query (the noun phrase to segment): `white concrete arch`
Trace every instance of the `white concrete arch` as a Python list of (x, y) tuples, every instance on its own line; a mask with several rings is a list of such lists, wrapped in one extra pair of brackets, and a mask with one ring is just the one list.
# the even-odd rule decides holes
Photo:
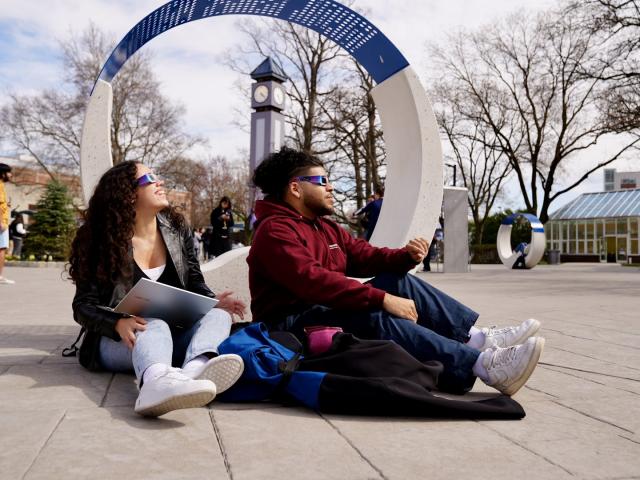
[[(411, 238), (421, 236), (431, 239), (435, 230), (442, 202), (443, 189), (442, 180), (442, 156), (437, 123), (424, 89), (410, 65), (375, 87), (373, 94), (381, 119), (387, 151), (387, 176), (385, 198), (379, 220), (371, 241), (374, 245), (395, 248), (402, 246)], [(99, 79), (89, 100), (83, 128), (81, 148), (81, 169), (82, 185), (85, 202), (90, 198), (101, 175), (112, 166), (110, 129), (111, 121), (112, 88), (110, 83)]]

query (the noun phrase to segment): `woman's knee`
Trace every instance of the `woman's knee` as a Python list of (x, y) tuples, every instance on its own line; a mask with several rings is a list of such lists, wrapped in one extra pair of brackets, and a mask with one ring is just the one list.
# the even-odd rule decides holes
[(141, 331), (137, 331), (136, 334), (137, 336), (150, 332), (158, 333), (171, 336), (171, 331), (169, 326), (166, 321), (158, 318), (145, 318), (146, 324), (146, 329)]
[(218, 308), (214, 308), (207, 313), (199, 322), (201, 325), (205, 325), (214, 324), (218, 326), (230, 328), (232, 323), (232, 318), (230, 314), (226, 311)]

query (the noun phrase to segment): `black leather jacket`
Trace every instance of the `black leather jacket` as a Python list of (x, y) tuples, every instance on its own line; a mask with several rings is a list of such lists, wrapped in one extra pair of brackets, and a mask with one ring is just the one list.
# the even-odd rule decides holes
[[(122, 316), (103, 307), (114, 308), (132, 287), (131, 282), (117, 282), (107, 288), (100, 288), (96, 283), (92, 282), (84, 284), (76, 284), (76, 292), (72, 304), (74, 320), (87, 330), (79, 354), (80, 363), (85, 367), (91, 370), (100, 370), (99, 357), (99, 345), (101, 336), (105, 336), (120, 342), (120, 337), (115, 328), (116, 323)], [(178, 229), (169, 223), (168, 219), (161, 215), (157, 215), (158, 225), (169, 255), (175, 266), (182, 288), (205, 296), (216, 297), (205, 283), (199, 264), (194, 252), (192, 234), (189, 228)]]

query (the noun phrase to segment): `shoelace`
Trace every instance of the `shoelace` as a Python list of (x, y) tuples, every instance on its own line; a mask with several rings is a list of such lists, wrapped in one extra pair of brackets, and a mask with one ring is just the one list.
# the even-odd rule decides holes
[(505, 365), (511, 363), (514, 359), (517, 353), (518, 347), (516, 346), (505, 348), (494, 348), (494, 353), (491, 358), (490, 363), (488, 368), (493, 368), (499, 366)]
[(509, 327), (497, 328), (497, 324), (489, 327), (487, 332), (486, 335), (488, 337), (497, 335), (514, 331), (519, 327), (512, 327), (514, 326)]

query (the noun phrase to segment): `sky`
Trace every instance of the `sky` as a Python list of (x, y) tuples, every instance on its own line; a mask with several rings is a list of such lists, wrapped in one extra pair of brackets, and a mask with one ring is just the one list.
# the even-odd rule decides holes
[[(238, 80), (249, 82), (224, 64), (224, 55), (238, 48), (243, 39), (236, 27), (239, 17), (227, 16), (197, 21), (173, 29), (156, 38), (143, 48), (153, 53), (153, 69), (160, 81), (163, 94), (186, 107), (186, 130), (207, 138), (212, 152), (233, 159), (242, 158), (248, 149), (249, 136), (236, 126), (237, 111), (250, 113), (249, 93), (244, 99), (235, 86)], [(5, 0), (0, 0), (0, 105), (9, 93), (34, 94), (45, 88), (55, 88), (63, 74), (58, 42), (69, 37), (72, 32), (79, 33), (92, 21), (119, 41), (138, 21), (163, 4), (162, 0)], [(447, 34), (461, 28), (476, 28), (508, 14), (520, 11), (535, 13), (556, 5), (556, 0), (379, 0), (354, 0), (352, 7), (366, 11), (366, 17), (396, 45), (423, 80), (428, 77), (427, 43), (444, 43)], [(559, 207), (580, 193), (602, 190), (602, 173), (597, 173), (579, 188), (562, 198), (554, 207)], [(616, 149), (616, 144), (610, 142), (585, 155), (584, 163)], [(517, 207), (518, 192), (513, 185), (508, 185), (505, 206)], [(639, 169), (632, 166), (632, 159), (612, 165), (620, 170)]]

